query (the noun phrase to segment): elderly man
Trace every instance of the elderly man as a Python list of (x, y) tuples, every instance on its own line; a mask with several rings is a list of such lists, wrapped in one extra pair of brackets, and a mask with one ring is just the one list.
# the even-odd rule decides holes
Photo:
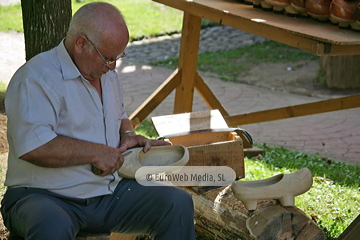
[[(116, 61), (125, 56), (125, 49), (129, 39), (128, 29), (122, 16), (118, 9), (107, 3), (95, 2), (83, 6), (73, 17), (66, 38), (54, 49), (40, 54), (31, 59), (15, 73), (9, 85), (5, 104), (8, 117), (8, 141), (10, 147), (7, 172), (5, 184), (8, 188), (2, 202), (1, 210), (5, 224), (12, 234), (27, 239), (45, 240), (54, 239), (74, 239), (79, 232), (99, 233), (116, 232), (134, 235), (149, 235), (155, 239), (177, 239), (188, 240), (195, 239), (193, 216), (193, 203), (190, 195), (181, 189), (173, 187), (145, 187), (130, 179), (121, 179), (116, 172), (122, 165), (124, 160), (122, 154), (126, 149), (142, 145), (145, 152), (155, 145), (165, 145), (165, 142), (148, 139), (135, 133), (124, 109), (122, 87), (115, 71)], [(99, 169), (102, 173), (96, 176), (92, 171), (92, 167)]]

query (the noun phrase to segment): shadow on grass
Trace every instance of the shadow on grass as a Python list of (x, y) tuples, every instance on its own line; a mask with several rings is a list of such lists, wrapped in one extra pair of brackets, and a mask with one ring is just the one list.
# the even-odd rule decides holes
[(0, 91), (0, 113), (4, 113), (5, 111), (5, 107), (4, 103), (6, 90), (1, 88)]
[(331, 159), (325, 158), (318, 155), (307, 154), (301, 152), (291, 151), (281, 147), (270, 147), (265, 144), (256, 145), (266, 151), (265, 155), (256, 160), (261, 162), (267, 165), (271, 168), (285, 168), (295, 170), (300, 169), (306, 167), (310, 169), (314, 177), (319, 177), (328, 179), (339, 185), (343, 186), (352, 187), (358, 187), (359, 185), (360, 167), (339, 162), (332, 161)]

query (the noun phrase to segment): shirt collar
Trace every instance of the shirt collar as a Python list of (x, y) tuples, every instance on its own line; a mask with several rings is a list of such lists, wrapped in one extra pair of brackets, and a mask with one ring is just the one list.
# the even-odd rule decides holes
[(63, 77), (64, 80), (69, 79), (74, 79), (80, 76), (81, 76), (81, 74), (72, 60), (65, 47), (64, 43), (65, 37), (56, 48), (56, 50), (61, 68), (62, 73)]

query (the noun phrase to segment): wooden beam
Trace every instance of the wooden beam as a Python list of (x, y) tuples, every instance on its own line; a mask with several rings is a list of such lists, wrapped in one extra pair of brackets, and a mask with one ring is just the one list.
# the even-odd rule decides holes
[(143, 120), (145, 120), (148, 115), (171, 93), (179, 84), (180, 83), (181, 71), (180, 69), (176, 69), (150, 96), (131, 114), (129, 118), (131, 121), (135, 129)]
[(343, 110), (347, 109), (360, 107), (360, 95), (354, 95), (356, 96), (351, 96), (334, 99), (327, 100), (304, 104), (286, 107), (256, 112), (225, 117), (225, 120), (230, 127), (247, 124), (263, 122), (277, 120), (288, 118), (304, 116), (309, 115), (334, 111)]
[(336, 26), (326, 23), (319, 23), (310, 18), (309, 19), (299, 18), (291, 18), (287, 16), (259, 10), (244, 4), (240, 4), (235, 1), (213, 0), (152, 0), (166, 5), (206, 19), (260, 36), (282, 43), (308, 51), (318, 56), (329, 55), (355, 55), (360, 54), (360, 39), (357, 33), (344, 29), (340, 29)]
[(178, 66), (182, 71), (180, 83), (176, 89), (175, 99), (174, 104), (174, 114), (179, 113), (191, 112), (192, 110), (194, 90), (196, 71), (198, 53), (200, 34), (201, 21), (201, 17), (196, 16), (184, 13), (183, 25), (182, 34), (180, 45), (180, 52)]
[(223, 106), (213, 93), (206, 83), (204, 81), (201, 76), (197, 73), (196, 72), (195, 88), (204, 101), (211, 110), (213, 110), (218, 109), (222, 115), (223, 116), (229, 116), (228, 112), (227, 112)]

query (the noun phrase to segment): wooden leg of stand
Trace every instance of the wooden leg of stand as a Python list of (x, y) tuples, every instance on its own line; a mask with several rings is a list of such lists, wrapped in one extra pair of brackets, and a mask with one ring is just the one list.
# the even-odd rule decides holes
[(218, 109), (222, 115), (224, 117), (229, 116), (228, 112), (225, 109), (220, 102), (216, 97), (208, 86), (204, 81), (201, 76), (197, 73), (196, 74), (195, 88), (204, 101), (211, 110), (213, 110)]
[(309, 103), (279, 108), (244, 114), (224, 117), (226, 121), (229, 126), (235, 126), (247, 124), (263, 122), (303, 116), (334, 111), (342, 110), (360, 107), (360, 95), (353, 95), (355, 96), (350, 96), (339, 98)]
[(129, 118), (131, 121), (135, 129), (139, 125), (167, 96), (179, 85), (181, 73), (181, 70), (177, 69), (173, 72), (174, 73), (167, 78), (148, 98), (143, 102), (139, 108), (132, 113)]
[(183, 113), (192, 111), (193, 98), (195, 82), (197, 60), (198, 54), (199, 43), (201, 22), (201, 17), (195, 16), (184, 12), (184, 16), (182, 34), (180, 46), (180, 51), (178, 67), (182, 70), (180, 83), (176, 90), (174, 105), (174, 113)]

